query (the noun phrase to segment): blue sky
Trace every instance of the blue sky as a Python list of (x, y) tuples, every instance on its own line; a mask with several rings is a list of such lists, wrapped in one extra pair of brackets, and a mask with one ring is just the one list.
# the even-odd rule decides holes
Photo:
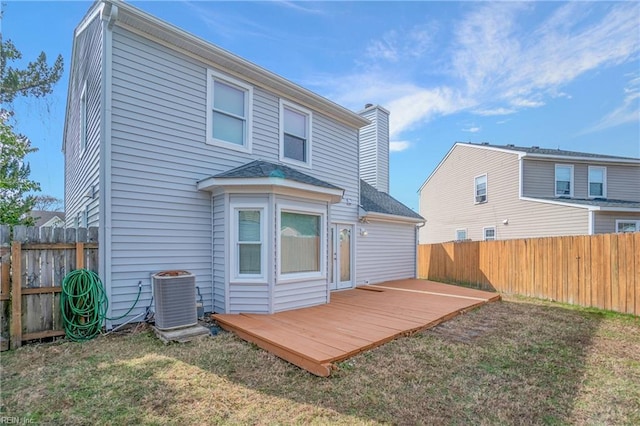
[[(640, 158), (640, 3), (636, 2), (322, 2), (275, 2), (135, 1), (134, 5), (357, 112), (367, 103), (378, 103), (391, 112), (391, 195), (417, 210), (419, 186), (456, 141), (484, 142), (565, 149)], [(2, 34), (22, 51), (25, 60), (34, 59), (43, 49), (52, 61), (59, 52), (65, 58), (65, 75), (49, 98), (15, 101), (17, 129), (29, 137), (40, 152), (28, 156), (33, 178), (42, 184), (42, 193), (63, 198), (64, 192), (61, 142), (73, 30), (92, 3), (83, 1), (53, 2), (7, 1), (3, 7)]]

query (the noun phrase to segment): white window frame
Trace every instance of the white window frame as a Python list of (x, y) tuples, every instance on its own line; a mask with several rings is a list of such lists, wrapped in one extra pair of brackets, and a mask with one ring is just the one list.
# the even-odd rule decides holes
[[(288, 101), (280, 98), (279, 109), (279, 157), (281, 162), (291, 164), (297, 166), (308, 168), (312, 167), (312, 133), (313, 116), (312, 111)], [(286, 157), (284, 154), (284, 112), (285, 108), (306, 116), (307, 140), (306, 138), (305, 155), (306, 161), (300, 161)]]
[[(474, 204), (480, 204), (487, 203), (488, 201), (488, 177), (487, 173), (484, 173), (484, 174), (474, 177)], [(484, 176), (485, 186), (485, 191), (484, 200), (482, 200), (478, 201), (478, 179), (483, 178)]]
[(80, 97), (80, 157), (84, 153), (87, 147), (88, 141), (88, 110), (87, 87), (87, 82), (85, 81), (83, 85)]
[(615, 221), (615, 232), (618, 233), (622, 233), (622, 231), (619, 231), (618, 228), (619, 224), (634, 224), (636, 230), (631, 232), (640, 232), (640, 220), (626, 219), (619, 219)]
[[(494, 226), (491, 226), (487, 227), (483, 227), (483, 240), (486, 241), (493, 241), (497, 240), (497, 228)], [(487, 231), (489, 230), (493, 230), (493, 238), (487, 238)]]
[[(468, 239), (468, 235), (467, 228), (457, 228), (455, 232), (455, 241), (464, 241)], [(458, 238), (458, 233), (460, 232), (464, 232), (464, 234), (465, 238), (463, 239)]]
[[(590, 198), (607, 198), (607, 168), (604, 166), (588, 166), (588, 182), (587, 180), (588, 196)], [(598, 169), (602, 171), (603, 180), (602, 183), (602, 195), (595, 195), (591, 194), (591, 171), (594, 170), (598, 170)]]
[(570, 168), (570, 192), (568, 195), (571, 199), (574, 195), (574, 181), (575, 183), (574, 174), (574, 164), (555, 164), (554, 172), (554, 191), (555, 197), (567, 197), (567, 194), (558, 194), (557, 190), (558, 174), (558, 168)]
[[(303, 204), (290, 204), (278, 204), (276, 211), (277, 216), (276, 225), (277, 251), (277, 282), (282, 283), (290, 282), (326, 279), (327, 275), (327, 225), (326, 221), (327, 213), (325, 209), (315, 207)], [(283, 274), (281, 271), (282, 267), (281, 244), (281, 218), (282, 212), (320, 216), (320, 261), (320, 270), (312, 272), (292, 273)]]
[[(207, 69), (207, 75), (206, 118), (206, 144), (218, 146), (242, 152), (251, 153), (252, 147), (253, 89), (252, 86), (234, 78), (225, 75), (213, 70)], [(245, 106), (246, 116), (244, 117), (245, 123), (244, 145), (240, 145), (213, 137), (213, 111), (214, 95), (213, 91), (214, 81), (220, 82), (226, 85), (232, 86), (245, 92)]]
[[(267, 252), (268, 245), (266, 224), (268, 223), (266, 216), (268, 211), (267, 203), (253, 202), (230, 202), (231, 230), (230, 234), (231, 236), (230, 241), (231, 245), (229, 249), (230, 259), (230, 283), (257, 283), (262, 284), (267, 283), (267, 263), (268, 265)], [(260, 211), (261, 262), (260, 265), (261, 270), (260, 274), (240, 274), (239, 269), (239, 211)]]

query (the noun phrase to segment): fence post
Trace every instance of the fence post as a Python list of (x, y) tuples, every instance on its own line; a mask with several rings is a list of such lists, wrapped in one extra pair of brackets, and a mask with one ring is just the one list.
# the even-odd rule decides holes
[(21, 247), (21, 242), (17, 241), (12, 241), (12, 248), (11, 260), (12, 266), (12, 281), (11, 304), (12, 315), (11, 316), (11, 334), (10, 338), (11, 342), (11, 348), (15, 349), (21, 346), (22, 342), (22, 278), (21, 274), (22, 270)]
[(82, 242), (76, 242), (76, 269), (82, 269), (85, 267), (84, 264), (84, 243)]

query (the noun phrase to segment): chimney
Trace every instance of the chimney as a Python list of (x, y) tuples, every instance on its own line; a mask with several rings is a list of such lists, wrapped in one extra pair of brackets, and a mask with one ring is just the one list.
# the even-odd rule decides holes
[(389, 193), (389, 112), (378, 105), (366, 104), (364, 110), (358, 113), (361, 116), (369, 120), (371, 124), (361, 128), (359, 134), (359, 156), (360, 160), (359, 169), (360, 178), (382, 192)]

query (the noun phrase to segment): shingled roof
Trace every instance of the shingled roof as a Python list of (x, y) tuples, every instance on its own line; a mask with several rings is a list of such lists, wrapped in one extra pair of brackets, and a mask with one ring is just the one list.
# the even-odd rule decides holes
[(216, 178), (282, 178), (302, 183), (330, 189), (335, 189), (339, 190), (343, 189), (336, 186), (298, 171), (290, 167), (281, 164), (277, 164), (261, 160), (256, 160), (246, 164), (214, 176)]
[(526, 154), (535, 154), (557, 156), (578, 157), (587, 159), (596, 158), (626, 160), (636, 160), (640, 161), (640, 158), (616, 156), (600, 154), (572, 151), (558, 149), (542, 148), (538, 146), (526, 147), (509, 144), (507, 145), (498, 145), (486, 143), (467, 143), (470, 145), (483, 147), (483, 146), (528, 153)]
[(373, 213), (379, 213), (423, 220), (424, 218), (388, 194), (380, 191), (361, 179), (360, 184), (360, 205), (365, 211)]

